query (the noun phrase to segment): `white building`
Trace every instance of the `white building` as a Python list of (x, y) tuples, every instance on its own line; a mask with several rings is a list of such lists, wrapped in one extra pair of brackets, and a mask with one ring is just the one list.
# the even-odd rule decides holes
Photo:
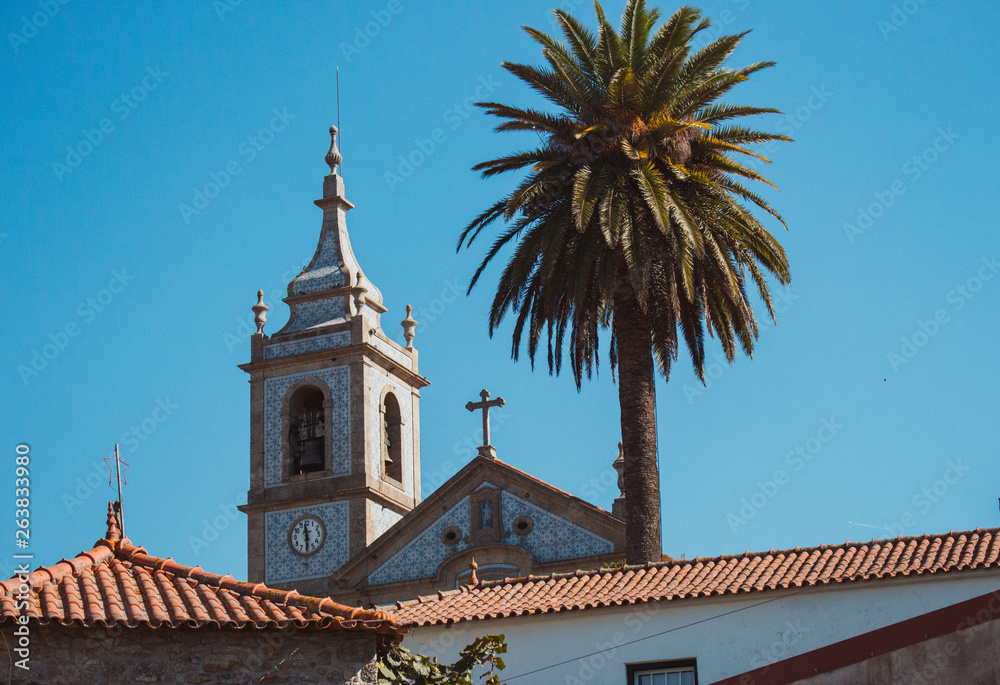
[(509, 667), (502, 680), (513, 685), (543, 684), (652, 685), (912, 684), (966, 685), (1000, 683), (1000, 625), (993, 620), (1000, 614), (1000, 539), (995, 529), (801, 549), (666, 562), (638, 567), (497, 581), (482, 581), (448, 592), (386, 607), (411, 628), (403, 645), (414, 652), (436, 655), (449, 663), (476, 636), (501, 633), (507, 638)]

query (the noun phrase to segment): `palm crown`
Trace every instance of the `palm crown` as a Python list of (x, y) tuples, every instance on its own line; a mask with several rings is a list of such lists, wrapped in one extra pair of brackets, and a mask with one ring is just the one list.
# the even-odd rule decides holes
[(745, 34), (723, 36), (694, 51), (691, 40), (710, 25), (695, 8), (681, 7), (656, 30), (660, 14), (640, 0), (629, 0), (617, 33), (595, 1), (599, 29), (596, 35), (565, 11), (554, 10), (564, 41), (530, 27), (524, 28), (540, 45), (548, 66), (502, 65), (559, 108), (555, 114), (491, 102), (477, 103), (502, 120), (497, 131), (535, 131), (543, 139), (539, 147), (476, 165), (484, 176), (531, 168), (516, 189), (483, 212), (462, 233), (458, 246), (470, 246), (483, 229), (501, 218), (509, 224), (492, 245), (471, 281), (470, 291), (494, 257), (511, 241), (516, 245), (499, 283), (489, 317), (491, 335), (508, 312), (517, 312), (511, 354), (517, 359), (524, 330), (532, 365), (540, 343), (547, 338), (549, 371), (560, 372), (567, 334), (572, 368), (578, 388), (585, 373), (589, 377), (597, 361), (599, 329), (612, 326), (611, 364), (617, 364), (615, 318), (636, 305), (651, 335), (652, 349), (662, 374), (668, 377), (682, 334), (697, 374), (703, 379), (705, 331), (717, 337), (731, 362), (738, 346), (751, 355), (758, 328), (747, 293), (746, 274), (753, 280), (772, 318), (774, 314), (764, 271), (785, 285), (790, 279), (784, 250), (748, 208), (751, 203), (782, 223), (781, 217), (766, 201), (742, 184), (745, 179), (770, 183), (742, 161), (747, 155), (768, 162), (745, 146), (789, 138), (729, 123), (740, 118), (778, 110), (717, 102), (728, 90), (773, 62), (760, 62), (735, 70), (723, 66)]

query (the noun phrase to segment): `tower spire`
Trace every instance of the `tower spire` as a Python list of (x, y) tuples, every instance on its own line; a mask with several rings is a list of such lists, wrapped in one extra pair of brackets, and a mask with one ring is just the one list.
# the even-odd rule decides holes
[(287, 324), (271, 337), (276, 337), (348, 323), (357, 317), (367, 322), (359, 328), (365, 332), (373, 329), (380, 330), (379, 317), (385, 310), (380, 292), (365, 276), (353, 253), (346, 224), (346, 212), (354, 207), (346, 198), (343, 177), (338, 173), (343, 159), (337, 144), (338, 127), (329, 126), (330, 145), (324, 159), (331, 172), (323, 178), (323, 197), (315, 202), (323, 211), (323, 220), (316, 251), (308, 266), (288, 284), (288, 296), (285, 300), (291, 308), (291, 315)]

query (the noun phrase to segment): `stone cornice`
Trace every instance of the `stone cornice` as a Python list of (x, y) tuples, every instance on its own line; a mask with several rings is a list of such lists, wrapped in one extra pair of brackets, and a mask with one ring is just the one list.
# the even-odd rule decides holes
[(390, 371), (406, 383), (418, 389), (430, 385), (430, 381), (409, 369), (371, 344), (366, 342), (364, 343), (322, 350), (284, 357), (241, 364), (237, 367), (252, 375), (251, 381), (259, 374), (264, 375), (268, 371), (283, 372), (272, 375), (285, 375), (294, 368), (314, 362), (335, 361), (354, 356), (367, 358), (379, 366)]

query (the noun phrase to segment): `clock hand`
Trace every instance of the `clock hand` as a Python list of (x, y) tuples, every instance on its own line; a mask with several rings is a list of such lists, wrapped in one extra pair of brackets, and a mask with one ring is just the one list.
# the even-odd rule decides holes
[(308, 524), (303, 526), (305, 538), (305, 551), (309, 551), (309, 528)]

